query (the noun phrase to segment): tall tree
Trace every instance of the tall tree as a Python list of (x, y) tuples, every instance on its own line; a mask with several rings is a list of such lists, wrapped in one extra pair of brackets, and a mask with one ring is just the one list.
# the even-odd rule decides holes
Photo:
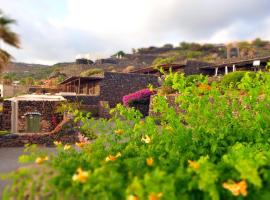
[[(15, 24), (16, 22), (15, 20), (8, 17), (4, 15), (2, 11), (0, 9), (0, 42), (3, 42), (9, 45), (14, 47), (19, 48), (20, 44), (19, 38), (17, 34), (11, 30), (10, 25)], [(1, 48), (1, 45), (0, 48), (0, 69), (2, 69), (4, 65), (8, 63), (12, 57), (9, 53)]]

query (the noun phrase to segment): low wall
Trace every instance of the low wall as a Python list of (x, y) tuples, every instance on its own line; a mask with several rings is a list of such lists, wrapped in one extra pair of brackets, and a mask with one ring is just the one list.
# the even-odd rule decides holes
[(68, 133), (53, 134), (43, 133), (35, 133), (31, 134), (27, 133), (23, 134), (10, 134), (2, 136), (0, 136), (0, 148), (3, 147), (22, 147), (26, 145), (27, 144), (36, 144), (40, 145), (53, 146), (53, 142), (56, 141), (60, 141), (64, 144), (74, 144), (74, 143), (79, 141), (79, 135), (80, 134), (76, 133), (71, 134), (67, 132)]
[(66, 99), (67, 99), (68, 102), (77, 102), (82, 104), (83, 105), (98, 105), (100, 98), (100, 96), (96, 96), (84, 95), (61, 95)]

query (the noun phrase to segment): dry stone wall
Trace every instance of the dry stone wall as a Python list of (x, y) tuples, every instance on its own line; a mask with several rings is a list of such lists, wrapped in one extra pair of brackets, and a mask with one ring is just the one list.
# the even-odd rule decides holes
[(12, 110), (11, 105), (11, 101), (4, 101), (3, 104), (3, 109), (2, 122), (2, 126), (3, 130), (11, 130), (11, 116)]
[(104, 75), (104, 79), (102, 80), (100, 88), (101, 88), (100, 99), (103, 101), (108, 101), (110, 107), (115, 107), (116, 105), (117, 104), (122, 102), (122, 97), (126, 95), (137, 91), (148, 87), (149, 84), (151, 84), (155, 87), (159, 87), (158, 77), (154, 75), (136, 74), (116, 73), (106, 72)]
[(59, 115), (61, 114), (56, 114), (55, 112), (57, 108), (60, 104), (60, 102), (52, 101), (19, 101), (18, 110), (18, 125), (19, 132), (26, 132), (27, 124), (25, 114), (30, 112), (37, 112), (41, 114), (40, 123), (40, 132), (49, 132), (53, 130), (58, 124), (62, 120), (62, 116)]

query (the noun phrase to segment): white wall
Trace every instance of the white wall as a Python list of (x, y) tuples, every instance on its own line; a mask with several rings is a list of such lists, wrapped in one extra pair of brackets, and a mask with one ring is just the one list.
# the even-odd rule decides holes
[(4, 97), (3, 94), (3, 88), (4, 88), (3, 84), (0, 84), (0, 97)]

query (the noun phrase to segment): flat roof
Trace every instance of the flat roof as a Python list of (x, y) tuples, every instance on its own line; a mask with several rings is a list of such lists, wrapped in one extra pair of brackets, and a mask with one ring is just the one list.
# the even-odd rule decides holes
[(15, 97), (8, 99), (6, 100), (13, 101), (63, 101), (67, 100), (62, 96), (58, 95), (39, 95), (31, 94), (29, 95), (23, 95)]
[(234, 65), (239, 66), (240, 64), (240, 66), (242, 65), (253, 64), (254, 61), (259, 60), (262, 62), (266, 62), (270, 60), (270, 56), (266, 56), (264, 57), (256, 57), (252, 58), (240, 59), (239, 58), (235, 60), (226, 60), (222, 63), (220, 63), (212, 64), (208, 66), (203, 66), (199, 68), (204, 69), (209, 69), (222, 68), (226, 66), (230, 67), (230, 66)]
[(76, 76), (73, 76), (69, 77), (59, 84), (62, 85), (60, 84), (65, 84), (72, 81), (77, 80), (86, 81), (97, 80), (101, 80), (104, 78), (101, 76), (92, 76), (84, 77)]

